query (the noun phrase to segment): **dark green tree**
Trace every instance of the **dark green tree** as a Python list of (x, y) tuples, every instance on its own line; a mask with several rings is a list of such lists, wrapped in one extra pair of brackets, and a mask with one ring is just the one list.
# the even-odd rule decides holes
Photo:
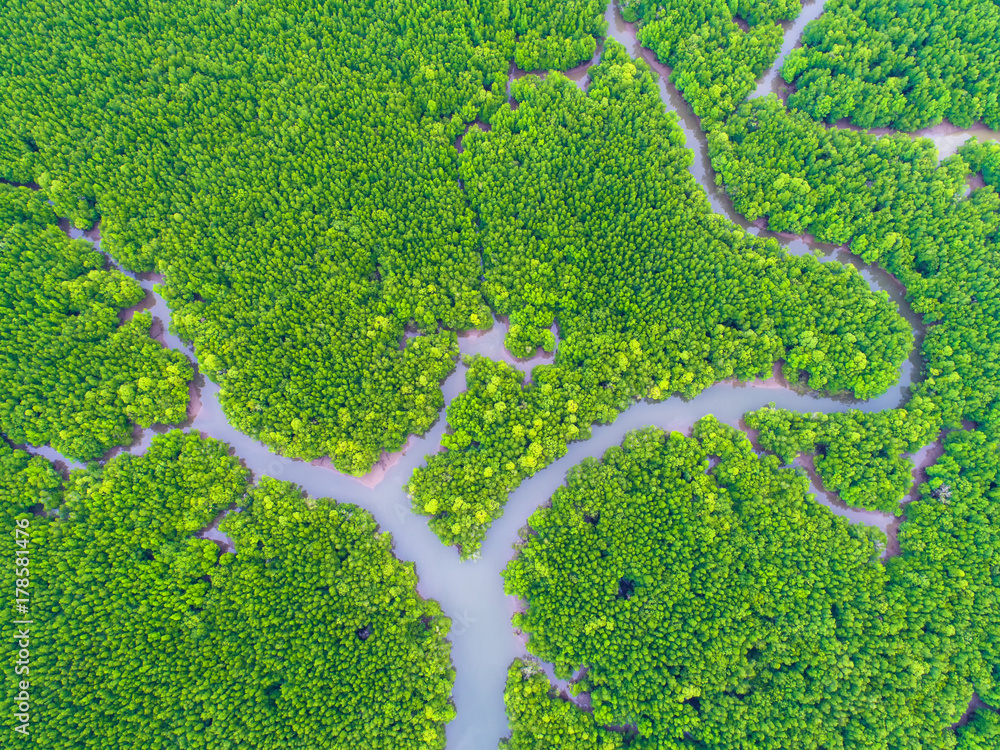
[(95, 459), (113, 447), (131, 443), (133, 424), (148, 427), (155, 423), (170, 424), (185, 420), (193, 369), (183, 353), (167, 350), (150, 338), (151, 316), (141, 312), (122, 324), (119, 312), (140, 302), (145, 294), (139, 284), (119, 271), (107, 269), (107, 259), (84, 240), (71, 240), (58, 228), (53, 210), (31, 190), (0, 185), (0, 431), (15, 443), (50, 444), (64, 455), (79, 460)]
[[(0, 512), (5, 550), (12, 538), (11, 516), (42, 502), (57, 514), (31, 518), (31, 615), (37, 626), (31, 654), (32, 746), (49, 749), (203, 748), (212, 750), (243, 746), (272, 750), (294, 747), (444, 748), (444, 725), (454, 714), (449, 698), (454, 678), (446, 636), (449, 624), (436, 603), (419, 598), (413, 566), (393, 557), (391, 537), (380, 534), (371, 515), (355, 506), (305, 498), (295, 486), (265, 478), (251, 488), (246, 471), (223, 443), (176, 431), (157, 437), (143, 455), (123, 454), (59, 481), (45, 461), (0, 446)], [(220, 527), (230, 535), (237, 552), (222, 554), (214, 542), (195, 536), (219, 514), (238, 505)], [(13, 664), (18, 645), (10, 641), (5, 649), (5, 664)], [(4, 682), (4, 698), (12, 698), (10, 680)], [(9, 710), (2, 719), (6, 733), (12, 720)]]
[(484, 291), (491, 306), (510, 319), (506, 347), (518, 357), (556, 346), (555, 365), (536, 367), (527, 386), (520, 371), (476, 357), (470, 364), (466, 390), (448, 406), (447, 452), (431, 456), (408, 484), (416, 512), (432, 516), (431, 526), (446, 543), (460, 545), (465, 556), (475, 553), (492, 519), (500, 515), (509, 490), (563, 454), (569, 441), (587, 437), (593, 423), (607, 423), (639, 398), (663, 399), (677, 393), (690, 397), (725, 377), (746, 380), (770, 373), (774, 360), (784, 360), (786, 374), (795, 381), (804, 370), (811, 388), (866, 398), (879, 394), (897, 379), (899, 366), (912, 346), (912, 332), (884, 293), (874, 294), (853, 267), (788, 256), (774, 240), (759, 240), (713, 213), (705, 194), (687, 170), (691, 159), (673, 115), (665, 112), (651, 71), (610, 40), (585, 94), (560, 74), (516, 80), (517, 109), (502, 107), (492, 118), (489, 133), (474, 129), (465, 138), (460, 173), (480, 222), (484, 254)]

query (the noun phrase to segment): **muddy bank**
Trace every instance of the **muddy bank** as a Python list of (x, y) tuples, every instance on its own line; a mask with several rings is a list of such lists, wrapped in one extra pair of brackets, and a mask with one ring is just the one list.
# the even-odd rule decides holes
[(825, 5), (825, 0), (811, 0), (802, 3), (802, 10), (799, 16), (793, 21), (784, 21), (779, 24), (784, 31), (784, 37), (781, 49), (772, 67), (758, 80), (756, 89), (747, 98), (754, 98), (770, 94), (774, 94), (784, 102), (793, 88), (784, 82), (780, 72), (785, 61), (793, 49), (802, 47), (802, 35), (807, 24), (822, 15)]
[(459, 350), (462, 356), (473, 355), (483, 355), (495, 361), (501, 361), (526, 374), (526, 384), (531, 382), (531, 372), (537, 366), (555, 363), (559, 340), (558, 323), (554, 322), (549, 329), (554, 335), (555, 345), (553, 352), (547, 352), (539, 346), (531, 357), (523, 358), (514, 356), (504, 345), (510, 326), (508, 316), (495, 316), (492, 327), (486, 331), (475, 329), (458, 333)]
[(970, 128), (959, 128), (946, 121), (937, 125), (907, 134), (912, 138), (925, 138), (931, 140), (937, 148), (939, 157), (942, 160), (957, 153), (958, 149), (971, 137), (975, 137), (981, 142), (1000, 140), (1000, 132), (993, 131), (981, 123), (977, 124)]
[[(592, 710), (592, 701), (591, 696), (587, 691), (575, 696), (572, 692), (572, 685), (578, 682), (586, 675), (587, 669), (582, 669), (568, 680), (562, 680), (555, 675), (554, 665), (541, 660), (534, 656), (524, 656), (524, 660), (530, 667), (546, 674), (555, 694), (562, 699), (572, 703), (583, 710), (588, 711)], [(508, 620), (516, 614), (522, 614), (527, 611), (528, 605), (525, 601), (515, 596), (506, 596), (509, 604)], [(526, 654), (529, 635), (520, 629), (514, 629), (515, 633), (522, 644)]]
[[(408, 449), (413, 445), (414, 436), (410, 435), (400, 450), (392, 453), (383, 450), (380, 457), (367, 474), (357, 476), (345, 474), (336, 469), (330, 457), (323, 457), (309, 462), (311, 465), (321, 467), (336, 474), (341, 477), (353, 479), (365, 487), (372, 489), (379, 485), (386, 477), (392, 468), (397, 465), (402, 458), (407, 455)], [(299, 462), (301, 459), (292, 459)]]
[(235, 544), (229, 536), (218, 529), (219, 525), (230, 512), (241, 512), (241, 508), (233, 507), (224, 511), (211, 522), (209, 526), (194, 535), (198, 538), (214, 541), (223, 553), (236, 553)]
[(979, 709), (991, 709), (991, 707), (982, 700), (977, 693), (974, 693), (966, 710), (956, 723), (951, 728), (957, 728), (965, 725), (969, 723)]
[(492, 124), (477, 119), (465, 128), (464, 132), (458, 136), (454, 145), (457, 152), (461, 153), (465, 152), (463, 140), (470, 130), (475, 127), (485, 132), (490, 132), (492, 129)]
[(778, 360), (773, 363), (771, 374), (766, 378), (759, 378), (744, 382), (735, 378), (729, 378), (722, 382), (729, 384), (736, 388), (773, 389), (798, 389), (798, 384), (790, 383), (783, 373), (784, 360)]
[(939, 162), (958, 153), (959, 148), (971, 138), (976, 137), (979, 142), (996, 141), (1000, 140), (1000, 132), (994, 131), (980, 123), (968, 128), (961, 128), (948, 122), (909, 132), (884, 127), (874, 128), (862, 128), (845, 118), (830, 124), (820, 121), (825, 127), (864, 133), (878, 137), (893, 135), (903, 135), (913, 140), (922, 139), (931, 141), (937, 150)]
[(825, 487), (815, 468), (814, 456), (810, 454), (801, 454), (793, 461), (792, 466), (803, 469), (810, 481), (810, 489), (819, 503), (828, 507), (838, 515), (846, 518), (852, 523), (861, 523), (878, 528), (888, 535), (891, 526), (898, 517), (893, 514), (849, 506), (841, 500), (837, 494), (829, 491)]
[(924, 447), (910, 457), (914, 464), (912, 471), (913, 485), (900, 505), (904, 508), (904, 514), (894, 520), (887, 530), (888, 540), (884, 558), (889, 558), (900, 554), (900, 548), (898, 535), (901, 525), (906, 522), (905, 506), (910, 503), (920, 498), (919, 486), (928, 480), (927, 468), (935, 464), (945, 453), (943, 443), (940, 439), (936, 442)]

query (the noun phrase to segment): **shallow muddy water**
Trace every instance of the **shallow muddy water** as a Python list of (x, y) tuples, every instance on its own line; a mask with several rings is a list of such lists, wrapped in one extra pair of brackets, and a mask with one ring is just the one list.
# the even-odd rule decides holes
[(959, 147), (965, 144), (969, 138), (976, 137), (980, 142), (1000, 140), (1000, 132), (992, 130), (980, 123), (971, 128), (961, 129), (947, 122), (917, 131), (909, 135), (914, 138), (927, 138), (934, 142), (938, 150), (939, 159), (944, 159), (957, 153)]
[(801, 46), (801, 38), (806, 25), (820, 16), (823, 12), (826, 0), (807, 0), (802, 3), (802, 10), (799, 16), (793, 21), (785, 21), (780, 24), (784, 30), (784, 37), (782, 46), (774, 65), (758, 80), (756, 89), (748, 98), (753, 98), (773, 93), (784, 101), (789, 90), (780, 73), (782, 67), (787, 57), (792, 50)]
[[(383, 459), (372, 473), (361, 479), (340, 474), (326, 461), (308, 462), (281, 457), (229, 425), (219, 405), (219, 386), (202, 380), (193, 390), (189, 421), (183, 426), (228, 443), (256, 477), (264, 475), (296, 483), (313, 497), (329, 497), (361, 506), (373, 514), (383, 531), (393, 535), (397, 556), (416, 563), (420, 594), (438, 601), (452, 621), (451, 639), (457, 676), (453, 694), (458, 717), (447, 727), (448, 750), (481, 750), (492, 748), (508, 732), (502, 697), (507, 667), (514, 658), (525, 655), (524, 639), (514, 632), (509, 621), (519, 602), (504, 595), (500, 572), (506, 565), (529, 515), (564, 482), (566, 471), (586, 457), (600, 457), (610, 447), (619, 445), (628, 431), (651, 425), (690, 434), (693, 423), (708, 414), (737, 427), (744, 413), (770, 404), (799, 411), (835, 412), (853, 408), (871, 412), (904, 405), (910, 384), (919, 374), (920, 319), (906, 305), (904, 289), (886, 272), (865, 265), (841, 248), (767, 232), (736, 215), (725, 192), (717, 188), (697, 119), (669, 80), (669, 71), (636, 42), (634, 25), (626, 24), (616, 9), (608, 7), (609, 35), (623, 43), (632, 55), (643, 57), (660, 74), (659, 90), (668, 110), (675, 111), (695, 159), (690, 171), (707, 192), (715, 210), (756, 235), (774, 237), (792, 254), (817, 253), (830, 260), (854, 264), (872, 287), (889, 293), (918, 335), (914, 356), (902, 367), (900, 382), (879, 398), (860, 403), (847, 398), (827, 398), (793, 388), (776, 375), (749, 383), (722, 382), (688, 401), (675, 398), (659, 403), (637, 402), (611, 425), (595, 426), (591, 440), (570, 444), (567, 454), (523, 484), (511, 496), (504, 515), (494, 523), (477, 561), (460, 563), (456, 549), (444, 547), (427, 527), (425, 518), (413, 515), (403, 487), (424, 457), (437, 451), (446, 426), (444, 416), (423, 436), (411, 437), (403, 451)], [(506, 325), (500, 320), (491, 331), (459, 336), (462, 354), (478, 353), (510, 363), (529, 374), (532, 367), (553, 361), (545, 353), (530, 360), (515, 360), (503, 346)], [(814, 484), (817, 500), (851, 521), (869, 523), (890, 532), (888, 554), (893, 554), (893, 534), (899, 520), (892, 515), (849, 509)], [(160, 324), (153, 328), (160, 341), (194, 358), (190, 348), (166, 330), (170, 311), (153, 290), (156, 278), (138, 277), (149, 296), (143, 304)], [(789, 25), (782, 56), (795, 45), (805, 23), (820, 12), (822, 4), (819, 0), (805, 6), (802, 19)], [(464, 389), (466, 366), (461, 363), (442, 385), (447, 405)], [(143, 452), (155, 434), (172, 428), (159, 427), (138, 432), (131, 452)], [(201, 534), (228, 550), (232, 543), (213, 525)], [(764, 75), (757, 93), (775, 87), (776, 72)], [(935, 456), (931, 448), (917, 456), (917, 473)], [(569, 72), (582, 86), (586, 86), (586, 65)], [(53, 450), (44, 447), (33, 452), (60, 460)], [(524, 74), (512, 68), (512, 77)]]

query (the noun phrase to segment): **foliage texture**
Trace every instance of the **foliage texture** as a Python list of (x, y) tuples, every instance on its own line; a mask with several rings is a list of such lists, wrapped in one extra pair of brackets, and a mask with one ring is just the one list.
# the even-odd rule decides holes
[(468, 389), (448, 406), (447, 452), (431, 456), (408, 484), (417, 512), (433, 516), (431, 526), (444, 541), (472, 554), (514, 486), (565, 453), (567, 441), (586, 437), (593, 422), (609, 422), (638, 398), (663, 399), (676, 392), (690, 397), (723, 378), (751, 379), (769, 372), (779, 358), (791, 380), (806, 371), (811, 388), (867, 398), (882, 392), (898, 378), (898, 368), (912, 346), (912, 333), (884, 293), (873, 293), (853, 267), (788, 256), (775, 242), (756, 239), (713, 213), (706, 196), (687, 169), (691, 160), (673, 116), (664, 112), (652, 74), (644, 62), (631, 60), (620, 43), (609, 40), (585, 94), (559, 74), (518, 79), (514, 89), (521, 106), (497, 110), (489, 133), (473, 128), (466, 137), (460, 173), (483, 228), (485, 294), (492, 307), (510, 319), (506, 347), (519, 357), (556, 345), (551, 327), (558, 324), (555, 365), (536, 367), (529, 387), (518, 370), (476, 357), (467, 374)]
[(179, 423), (186, 417), (192, 368), (183, 353), (167, 350), (148, 336), (152, 320), (148, 313), (135, 314), (126, 324), (119, 321), (120, 311), (141, 301), (145, 294), (139, 284), (119, 271), (106, 269), (107, 260), (86, 240), (70, 240), (58, 226), (54, 211), (30, 189), (0, 185), (0, 431), (14, 442), (51, 446), (67, 457), (82, 460), (95, 459), (114, 447), (131, 443), (132, 424)]
[[(45, 633), (32, 643), (32, 742), (47, 749), (202, 748), (250, 747), (276, 750), (290, 747), (443, 748), (445, 723), (454, 715), (449, 698), (453, 678), (445, 619), (437, 605), (417, 596), (414, 568), (393, 558), (391, 537), (379, 535), (372, 516), (356, 507), (325, 500), (307, 501), (294, 486), (266, 478), (248, 488), (245, 472), (223, 443), (176, 431), (156, 438), (143, 456), (125, 454), (73, 474), (56, 490), (47, 463), (7, 449), (0, 450), (0, 509), (7, 517), (41, 501), (58, 509), (57, 515), (32, 518), (32, 608)], [(237, 552), (221, 554), (215, 543), (195, 535), (223, 510), (239, 503), (243, 510), (229, 515), (220, 528), (232, 537)]]
[[(881, 532), (837, 517), (806, 494), (806, 480), (771, 457), (757, 458), (745, 436), (709, 417), (696, 424), (692, 439), (650, 428), (628, 436), (622, 448), (610, 449), (602, 462), (588, 460), (569, 474), (567, 485), (528, 521), (533, 531), (505, 572), (506, 590), (527, 604), (513, 622), (529, 634), (528, 650), (553, 664), (563, 680), (578, 671), (574, 690), (589, 692), (597, 726), (634, 726), (642, 747), (783, 748), (918, 749), (955, 747), (955, 734), (947, 729), (963, 712), (974, 689), (990, 695), (995, 652), (996, 580), (989, 561), (997, 528), (988, 510), (995, 504), (995, 446), (978, 433), (963, 433), (948, 442), (948, 458), (967, 459), (962, 470), (946, 460), (902, 529), (902, 555), (883, 568), (876, 555)], [(951, 504), (930, 489), (952, 481)], [(514, 735), (529, 738), (538, 726), (515, 726)], [(968, 546), (975, 537), (983, 547), (973, 554)]]
[(823, 14), (805, 28), (802, 47), (791, 52), (782, 69), (782, 76), (797, 89), (789, 98), (789, 105), (831, 123), (845, 117), (861, 127), (889, 127), (911, 131), (947, 120), (964, 129), (983, 119), (993, 129), (1000, 128), (1000, 6), (993, 0), (917, 0), (903, 3), (886, 0), (832, 0), (826, 3)]
[[(477, 287), (480, 267), (473, 217), (459, 187), (454, 142), (467, 123), (488, 117), (505, 98), (509, 63), (522, 46), (545, 65), (566, 64), (592, 52), (600, 20), (593, 0), (568, 4), (500, 0), (225, 2), (157, 0), (142, 6), (116, 0), (98, 6), (77, 0), (44, 4), (15, 0), (0, 15), (0, 81), (0, 178), (40, 184), (57, 212), (84, 228), (100, 215), (104, 247), (127, 269), (164, 273), (163, 294), (173, 310), (174, 331), (194, 343), (201, 370), (221, 387), (220, 399), (230, 423), (286, 455), (310, 459), (328, 454), (345, 473), (366, 473), (384, 450), (399, 450), (409, 434), (425, 432), (443, 404), (439, 383), (455, 365), (457, 346), (451, 329), (488, 328), (492, 319)], [(547, 39), (572, 45), (573, 53), (538, 52)], [(402, 341), (407, 325), (420, 334)]]

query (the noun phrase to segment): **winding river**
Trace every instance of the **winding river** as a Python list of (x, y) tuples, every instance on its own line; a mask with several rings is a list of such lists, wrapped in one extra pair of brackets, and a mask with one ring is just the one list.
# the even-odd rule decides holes
[[(774, 402), (779, 407), (803, 411), (837, 412), (852, 408), (873, 411), (897, 407), (907, 402), (909, 384), (920, 371), (917, 353), (902, 368), (900, 383), (879, 398), (864, 402), (826, 398), (792, 389), (777, 376), (748, 384), (723, 381), (688, 402), (677, 398), (657, 403), (640, 402), (619, 416), (615, 424), (595, 427), (591, 440), (570, 444), (567, 455), (537, 474), (512, 494), (503, 517), (495, 522), (476, 562), (460, 563), (456, 549), (444, 547), (428, 528), (425, 519), (413, 515), (402, 487), (425, 456), (436, 451), (446, 427), (443, 417), (425, 436), (411, 438), (403, 452), (384, 458), (372, 473), (362, 478), (348, 477), (331, 468), (328, 462), (307, 462), (280, 457), (229, 425), (220, 408), (217, 385), (206, 381), (193, 391), (191, 417), (185, 426), (228, 443), (256, 476), (266, 475), (296, 483), (313, 497), (331, 497), (361, 506), (373, 514), (383, 531), (393, 534), (397, 556), (416, 563), (420, 594), (438, 601), (452, 621), (453, 658), (457, 673), (453, 696), (458, 716), (447, 728), (448, 750), (480, 750), (493, 747), (508, 732), (502, 697), (507, 666), (514, 658), (525, 654), (524, 641), (511, 628), (510, 617), (518, 602), (504, 594), (499, 574), (512, 555), (512, 548), (529, 515), (563, 483), (566, 471), (586, 457), (599, 457), (610, 447), (620, 444), (626, 432), (649, 425), (689, 433), (693, 422), (708, 413), (736, 426), (745, 412)], [(917, 332), (917, 352), (924, 327), (906, 304), (902, 287), (884, 271), (864, 265), (843, 249), (771, 234), (737, 217), (724, 192), (716, 188), (705, 141), (690, 109), (668, 80), (668, 71), (635, 40), (635, 28), (609, 7), (609, 35), (626, 45), (631, 54), (644, 57), (660, 75), (660, 91), (667, 108), (678, 113), (679, 122), (696, 157), (690, 171), (707, 192), (715, 210), (756, 235), (774, 237), (792, 253), (819, 252), (830, 259), (855, 264), (874, 290), (885, 290)], [(462, 336), (459, 340), (462, 354), (478, 353), (504, 360), (526, 371), (549, 358), (517, 362), (503, 347), (505, 327), (501, 321), (488, 333)], [(157, 279), (140, 275), (139, 280), (148, 293), (145, 304), (156, 320), (160, 341), (193, 357), (190, 348), (163, 329), (170, 313), (163, 300), (152, 291)], [(865, 522), (892, 532), (898, 519), (891, 515), (850, 509), (817, 487), (817, 499), (853, 522)], [(797, 40), (805, 23), (821, 12), (822, 3), (815, 0), (789, 28), (783, 56)], [(447, 404), (464, 388), (466, 366), (460, 364), (442, 385)], [(156, 433), (167, 427), (137, 432), (132, 452), (142, 452)], [(774, 89), (778, 80), (773, 72), (761, 79), (759, 93)], [(930, 446), (916, 457), (918, 469), (935, 456)], [(203, 533), (226, 547), (230, 542), (215, 529)], [(586, 65), (569, 73), (584, 85)], [(33, 451), (60, 461), (50, 448)], [(99, 234), (87, 233), (90, 238), (99, 242)]]

